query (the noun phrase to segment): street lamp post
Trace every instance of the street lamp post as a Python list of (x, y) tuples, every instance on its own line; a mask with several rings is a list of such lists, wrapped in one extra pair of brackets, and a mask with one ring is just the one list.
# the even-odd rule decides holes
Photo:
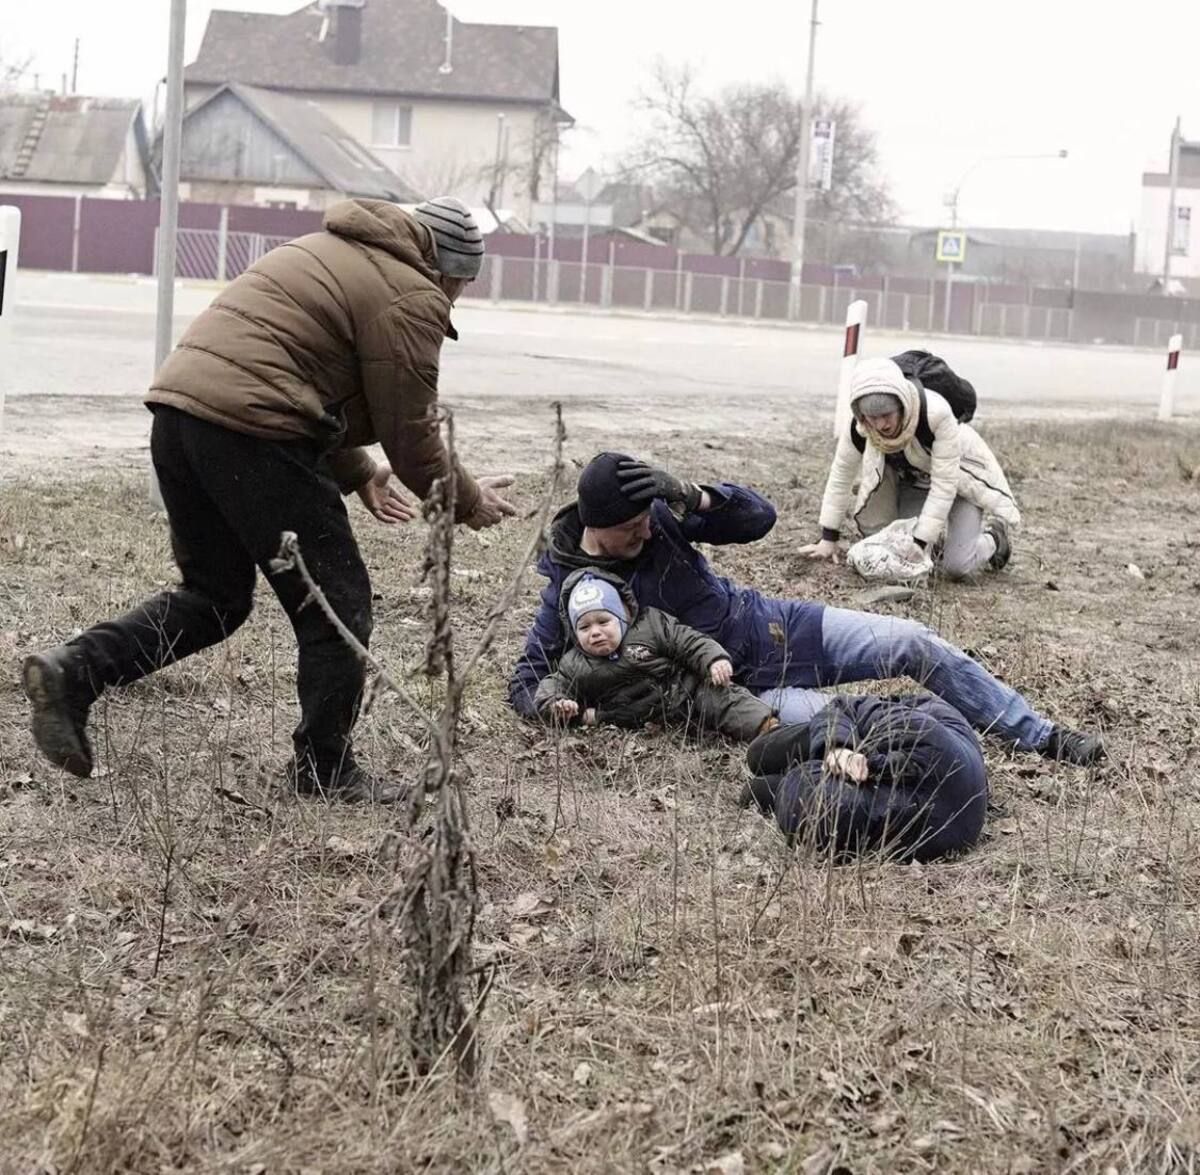
[[(157, 283), (155, 357), (155, 371), (163, 363), (172, 346), (174, 319), (174, 298), (178, 224), (178, 199), (184, 94), (183, 71), (187, 0), (171, 0), (169, 27), (167, 86), (160, 183), (160, 215), (157, 242)], [(157, 478), (152, 465), (150, 472), (150, 497), (152, 505), (161, 509), (163, 504)]]
[(798, 145), (793, 225), (792, 303), (790, 309), (792, 319), (800, 319), (802, 271), (804, 257), (810, 146), (810, 133), (814, 86), (815, 47), (818, 25), (818, 0), (812, 0), (806, 79), (800, 126), (800, 141)]
[(1172, 259), (1174, 248), (1177, 192), (1179, 175), (1181, 133), (1181, 119), (1177, 116), (1172, 134), (1170, 151), (1168, 208), (1163, 269), (1162, 292), (1165, 296), (1170, 294)]
[[(971, 164), (959, 179), (946, 202), (950, 209), (952, 230), (958, 228), (959, 223), (958, 208), (960, 193), (967, 179), (981, 166), (988, 163), (1021, 160), (1052, 159), (1064, 159), (1068, 157), (1068, 150), (1064, 148), (1052, 153), (1014, 154), (982, 157)], [(951, 301), (955, 262), (947, 261), (947, 272), (943, 327), (944, 333), (950, 333)]]

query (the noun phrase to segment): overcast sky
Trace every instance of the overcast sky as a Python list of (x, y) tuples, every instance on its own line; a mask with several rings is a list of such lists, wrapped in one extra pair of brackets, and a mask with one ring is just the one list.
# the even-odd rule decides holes
[[(1126, 232), (1137, 218), (1141, 171), (1164, 168), (1172, 121), (1181, 114), (1184, 134), (1200, 139), (1200, 4), (1193, 0), (1152, 0), (1108, 5), (1080, 0), (821, 0), (816, 63), (817, 88), (859, 102), (866, 124), (876, 131), (883, 165), (905, 222), (931, 224), (944, 219), (943, 197), (978, 160), (1069, 150), (1069, 158), (982, 162), (962, 187), (959, 212), (965, 224)], [(656, 58), (695, 65), (712, 87), (740, 79), (783, 78), (802, 90), (811, 0), (738, 0), (737, 4), (663, 0), (450, 0), (455, 15), (464, 20), (558, 25), (563, 103), (580, 124), (563, 164), (564, 175), (616, 156), (636, 128), (628, 106)], [(146, 96), (165, 67), (169, 0), (9, 0), (0, 30), (0, 58), (32, 53), (43, 85), (56, 84), (70, 67), (74, 36), (81, 37), (80, 93)], [(188, 60), (195, 55), (209, 11), (216, 7), (287, 13), (301, 6), (301, 0), (189, 0)]]

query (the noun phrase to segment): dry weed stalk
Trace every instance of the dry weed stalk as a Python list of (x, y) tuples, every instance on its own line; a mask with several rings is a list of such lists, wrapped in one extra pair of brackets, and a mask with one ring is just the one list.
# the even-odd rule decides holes
[[(306, 568), (294, 533), (284, 533), (273, 571), (295, 570), (306, 583), (310, 596), (360, 658), (378, 673), (378, 683), (399, 695), (424, 724), (429, 734), (428, 755), (419, 786), (414, 788), (405, 815), (406, 837), (398, 839), (394, 868), (408, 871), (394, 888), (387, 906), (400, 926), (407, 976), (415, 997), (408, 1039), (415, 1073), (430, 1075), (447, 1055), (453, 1058), (459, 1079), (473, 1081), (478, 1067), (476, 1027), (491, 985), (482, 981), (474, 1001), (465, 996), (474, 972), (471, 950), (478, 904), (475, 855), (462, 791), (463, 775), (456, 763), (459, 724), (463, 695), (474, 670), (493, 642), (500, 624), (522, 588), (529, 565), (541, 546), (562, 479), (564, 431), (560, 404), (555, 404), (554, 452), (551, 477), (531, 539), (485, 621), (484, 629), (461, 669), (455, 659), (451, 575), (455, 529), (455, 480), (449, 477), (435, 483), (423, 507), (430, 532), (422, 574), (431, 589), (425, 671), (429, 677), (446, 679), (440, 709), (432, 715), (394, 679), (341, 622)], [(439, 417), (451, 463), (457, 466), (453, 414), (445, 409)], [(431, 799), (433, 808), (433, 827), (419, 838), (414, 834)]]

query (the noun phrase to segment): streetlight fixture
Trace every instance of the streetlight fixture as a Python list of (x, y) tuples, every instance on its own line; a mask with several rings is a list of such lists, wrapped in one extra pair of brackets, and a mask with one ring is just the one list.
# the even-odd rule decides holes
[(1070, 153), (1065, 148), (1052, 153), (1016, 154), (989, 156), (978, 159), (964, 172), (945, 201), (951, 210), (951, 228), (958, 228), (958, 204), (961, 190), (968, 178), (982, 165), (995, 162), (1046, 159), (1066, 159)]
[[(960, 177), (957, 183), (947, 197), (945, 202), (950, 209), (952, 230), (958, 228), (958, 207), (961, 191), (968, 178), (979, 168), (985, 164), (996, 162), (1024, 160), (1053, 159), (1067, 159), (1069, 154), (1068, 149), (1064, 148), (1052, 153), (1028, 153), (988, 156), (975, 160)], [(947, 272), (943, 327), (944, 333), (949, 333), (951, 313), (951, 297), (954, 275), (954, 262), (947, 261)]]

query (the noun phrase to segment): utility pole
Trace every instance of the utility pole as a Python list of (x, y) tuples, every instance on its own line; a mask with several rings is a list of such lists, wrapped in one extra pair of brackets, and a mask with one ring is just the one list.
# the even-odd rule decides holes
[(1177, 116), (1171, 139), (1169, 174), (1169, 192), (1162, 282), (1164, 295), (1169, 294), (1169, 286), (1175, 239), (1176, 206), (1180, 153), (1181, 118)]
[(797, 162), (794, 210), (793, 215), (791, 317), (796, 320), (800, 317), (801, 301), (802, 271), (804, 258), (812, 109), (813, 102), (815, 50), (818, 26), (818, 0), (812, 0), (807, 69), (800, 127), (800, 139)]
[[(155, 371), (162, 364), (171, 349), (173, 333), (175, 274), (177, 249), (178, 199), (183, 107), (183, 69), (187, 0), (171, 0), (166, 103), (166, 110), (163, 128), (163, 150), (160, 180), (160, 216), (158, 232), (156, 340), (155, 347)], [(156, 477), (151, 469), (151, 501), (158, 506), (162, 505)]]
[(80, 47), (80, 39), (76, 37), (74, 43), (74, 51), (72, 75), (71, 90), (73, 94), (78, 92), (78, 88), (77, 84), (79, 61)]

